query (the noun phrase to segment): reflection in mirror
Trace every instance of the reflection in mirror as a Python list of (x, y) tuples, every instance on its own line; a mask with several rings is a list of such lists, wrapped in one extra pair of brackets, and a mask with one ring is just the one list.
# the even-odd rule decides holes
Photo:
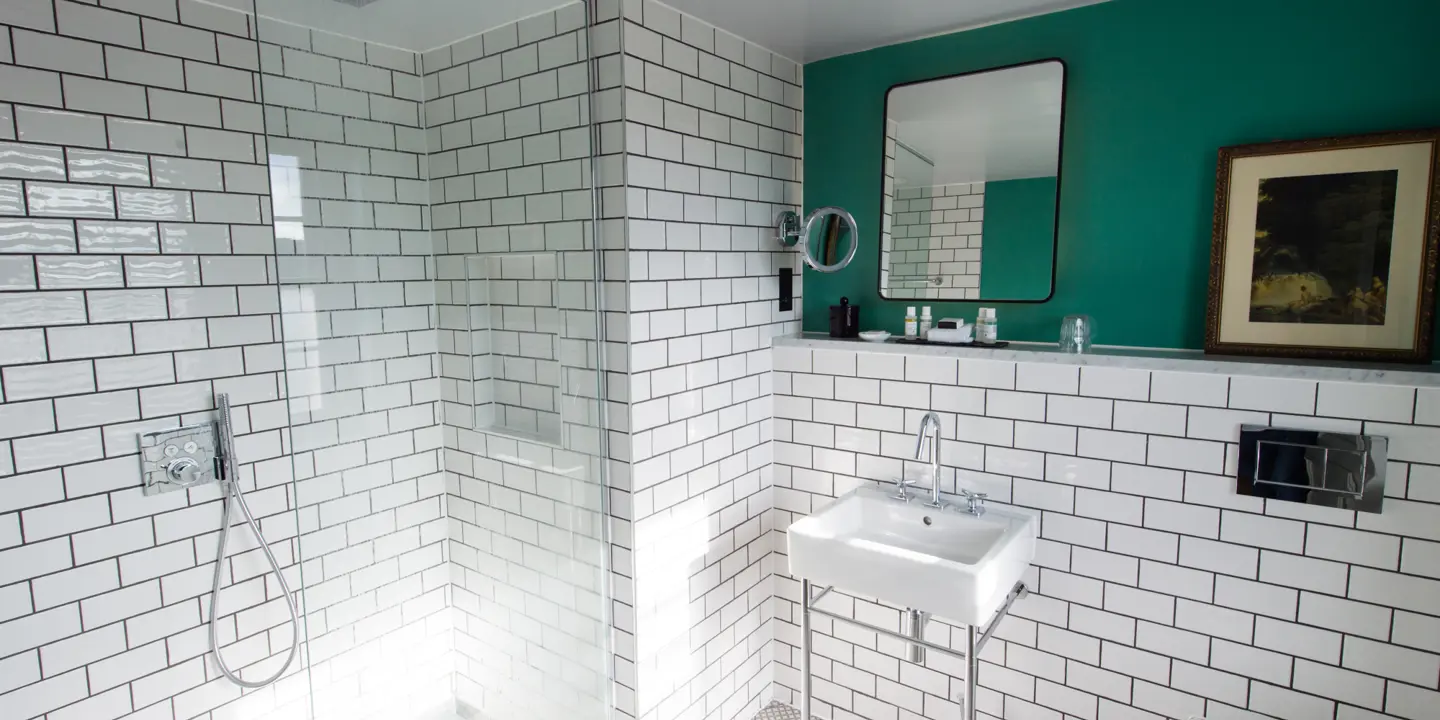
[(803, 234), (805, 260), (809, 266), (820, 272), (834, 272), (847, 266), (853, 258), (858, 248), (857, 228), (853, 216), (842, 208), (824, 207), (813, 211), (804, 225)]
[(879, 289), (885, 298), (1017, 301), (1045, 301), (1052, 294), (1064, 98), (1065, 65), (1057, 60), (1051, 60), (893, 87), (887, 94), (885, 152)]

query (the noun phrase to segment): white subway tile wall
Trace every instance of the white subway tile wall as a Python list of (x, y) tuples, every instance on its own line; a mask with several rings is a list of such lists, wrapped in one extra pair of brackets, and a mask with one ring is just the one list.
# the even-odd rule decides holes
[[(141, 497), (136, 433), (214, 419), (213, 393), (231, 394), (242, 465), (240, 479), (293, 588), (301, 585), (300, 549), (317, 529), (317, 507), (291, 493), (277, 275), (269, 207), (264, 111), (257, 95), (260, 48), (249, 16), (187, 1), (83, 3), (60, 0), (14, 0), (0, 5), (0, 35), (8, 39), (0, 65), (0, 271), (3, 275), (0, 436), (0, 718), (92, 719), (126, 717), (153, 719), (297, 717), (307, 712), (309, 656), (334, 656), (335, 650), (313, 643), (277, 685), (243, 695), (204, 657), (221, 497), (216, 485), (149, 498)], [(252, 538), (237, 529), (224, 568), (218, 633), (228, 660), (249, 678), (275, 671), (288, 648), (292, 628), (276, 583)], [(326, 627), (322, 614), (313, 612), (311, 630)], [(319, 552), (312, 576), (323, 577)]]
[[(629, 313), (608, 323), (608, 341), (626, 344), (623, 367), (628, 372), (611, 394), (622, 407), (612, 415), (612, 426), (629, 432), (611, 450), (629, 466), (611, 474), (615, 553), (616, 694), (619, 711), (646, 720), (751, 718), (770, 700), (773, 536), (770, 523), (771, 337), (798, 331), (800, 301), (798, 253), (773, 241), (773, 221), (779, 211), (801, 209), (802, 80), (799, 65), (657, 2), (625, 2), (615, 35), (620, 57), (599, 63), (602, 76), (623, 77), (623, 95), (598, 97), (623, 106), (623, 124), (603, 126), (602, 141), (623, 142), (624, 158), (601, 157), (605, 217), (617, 219), (624, 240), (605, 235), (607, 278), (617, 281), (606, 294)], [(795, 310), (778, 310), (780, 269), (795, 271)]]
[[(1433, 719), (1440, 688), (1440, 566), (1432, 562), (1440, 517), (1433, 482), (1440, 474), (1428, 447), (1440, 443), (1440, 426), (1416, 409), (1432, 392), (1423, 388), (939, 358), (782, 346), (775, 348), (774, 499), (776, 699), (799, 703), (799, 582), (786, 574), (784, 527), (861, 483), (890, 483), (903, 472), (928, 485), (928, 469), (910, 456), (910, 439), (927, 409), (940, 412), (944, 426), (942, 489), (951, 494), (962, 488), (988, 492), (994, 502), (1030, 509), (1041, 516), (1041, 539), (1026, 581), (1034, 593), (1018, 603), (982, 653), (977, 705), (982, 717), (1113, 720), (1202, 717), (1304, 720)], [(1384, 513), (1371, 515), (1235, 495), (1236, 428), (1243, 422), (1302, 427), (1331, 427), (1392, 437)], [(817, 715), (828, 718), (959, 718), (965, 664), (932, 652), (922, 665), (908, 663), (899, 642), (816, 617), (814, 666)], [(838, 596), (841, 610), (882, 626), (898, 627), (896, 609), (867, 598)], [(925, 631), (931, 642), (963, 648), (963, 628), (938, 618)]]

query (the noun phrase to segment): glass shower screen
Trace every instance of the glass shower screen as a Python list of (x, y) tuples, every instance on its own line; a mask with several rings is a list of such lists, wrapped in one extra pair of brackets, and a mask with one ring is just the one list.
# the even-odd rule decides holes
[(579, 2), (526, 17), (504, 16), (497, 4), (380, 0), (348, 8), (329, 0), (258, 0), (262, 100), (269, 162), (288, 424), (286, 447), (293, 467), (305, 640), (302, 654), (313, 718), (409, 720), (453, 715), (508, 720), (606, 717), (609, 701), (605, 573), (602, 375), (591, 175), (591, 90), (585, 5)]

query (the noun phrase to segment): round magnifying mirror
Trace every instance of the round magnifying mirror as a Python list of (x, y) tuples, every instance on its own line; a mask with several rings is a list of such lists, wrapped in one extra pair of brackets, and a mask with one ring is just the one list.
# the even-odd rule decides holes
[(832, 206), (816, 209), (807, 217), (803, 232), (805, 262), (816, 271), (828, 273), (837, 271), (845, 267), (854, 259), (858, 246), (858, 226), (851, 213), (842, 208)]

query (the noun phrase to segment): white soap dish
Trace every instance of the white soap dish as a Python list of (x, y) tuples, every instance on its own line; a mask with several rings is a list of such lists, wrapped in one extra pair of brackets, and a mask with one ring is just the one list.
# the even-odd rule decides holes
[(859, 332), (859, 336), (863, 341), (875, 343), (884, 343), (892, 336), (889, 332), (881, 330), (872, 330)]

